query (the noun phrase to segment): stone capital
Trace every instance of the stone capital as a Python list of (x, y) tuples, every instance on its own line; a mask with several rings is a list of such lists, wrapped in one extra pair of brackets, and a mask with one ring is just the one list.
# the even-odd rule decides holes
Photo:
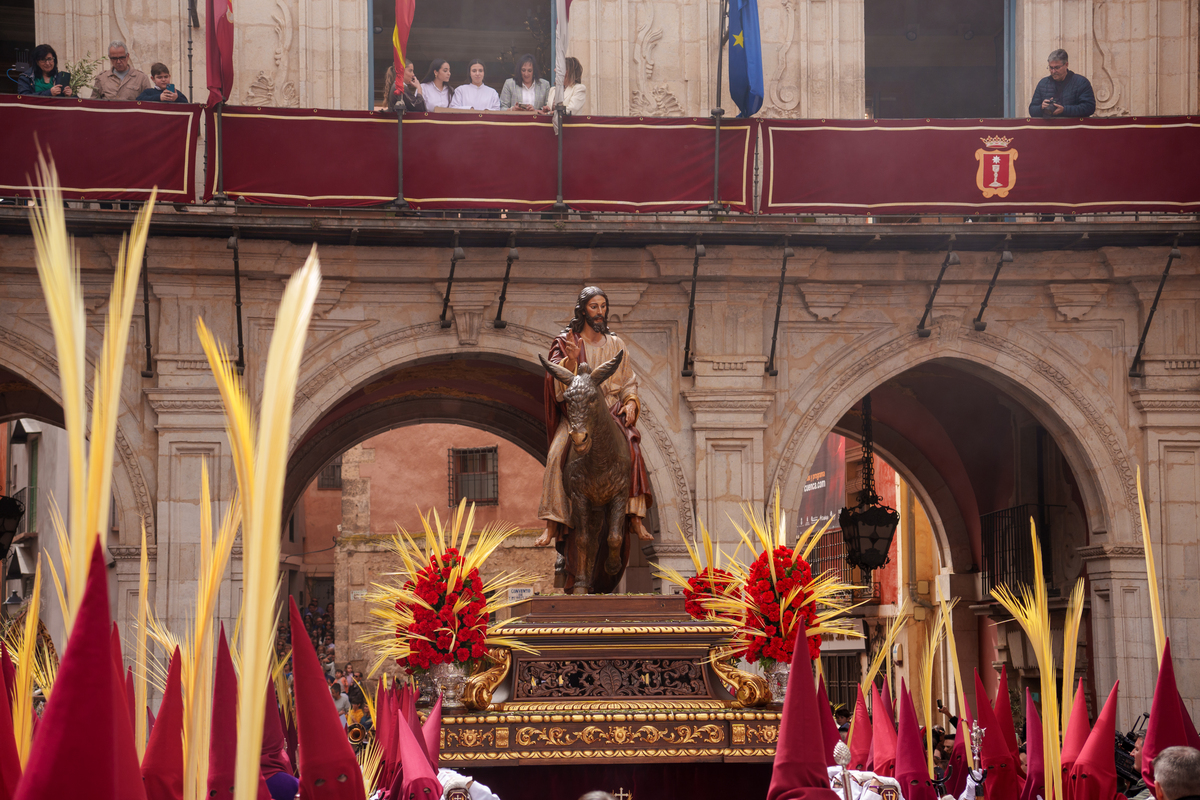
[(766, 426), (764, 415), (774, 401), (770, 393), (690, 389), (683, 392), (685, 400), (695, 416), (695, 422), (692, 427), (696, 430), (763, 430)]
[(146, 388), (144, 392), (151, 407), (158, 415), (157, 430), (162, 431), (173, 428), (210, 428), (221, 431), (225, 429), (224, 407), (218, 390), (214, 387), (180, 388), (168, 387)]

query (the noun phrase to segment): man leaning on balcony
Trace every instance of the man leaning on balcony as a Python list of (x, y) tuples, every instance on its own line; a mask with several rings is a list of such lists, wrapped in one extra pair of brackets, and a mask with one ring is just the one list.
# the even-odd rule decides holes
[[(1049, 75), (1041, 79), (1037, 85), (1028, 109), (1030, 117), (1065, 117), (1082, 118), (1092, 116), (1096, 107), (1093, 89), (1087, 78), (1069, 70), (1069, 61), (1067, 51), (1057, 48), (1048, 55), (1048, 65)], [(1040, 221), (1053, 221), (1054, 214), (1040, 216)], [(1071, 222), (1075, 220), (1074, 215), (1063, 215), (1064, 221)]]
[(144, 91), (155, 87), (149, 77), (143, 72), (132, 67), (126, 44), (121, 41), (114, 41), (109, 45), (108, 57), (112, 68), (100, 73), (95, 79), (92, 92), (92, 99), (134, 101)]

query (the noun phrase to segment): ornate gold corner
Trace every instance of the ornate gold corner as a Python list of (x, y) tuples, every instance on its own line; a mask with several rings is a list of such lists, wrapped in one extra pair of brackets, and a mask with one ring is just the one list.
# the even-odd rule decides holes
[(734, 648), (727, 646), (721, 646), (710, 649), (710, 661), (714, 670), (722, 681), (734, 688), (735, 700), (732, 705), (736, 708), (750, 708), (764, 706), (772, 701), (772, 696), (764, 678), (743, 671), (734, 666)]
[(466, 681), (462, 696), (463, 703), (468, 709), (478, 711), (486, 710), (491, 704), (493, 694), (507, 675), (511, 667), (512, 655), (508, 648), (491, 648), (487, 654), (487, 659), (496, 665), (469, 676)]

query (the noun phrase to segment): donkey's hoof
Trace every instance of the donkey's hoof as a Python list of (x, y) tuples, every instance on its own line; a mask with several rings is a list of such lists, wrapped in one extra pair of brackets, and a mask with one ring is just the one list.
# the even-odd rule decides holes
[(622, 564), (619, 554), (610, 552), (610, 553), (605, 563), (605, 570), (608, 575), (613, 576), (617, 575), (621, 570)]

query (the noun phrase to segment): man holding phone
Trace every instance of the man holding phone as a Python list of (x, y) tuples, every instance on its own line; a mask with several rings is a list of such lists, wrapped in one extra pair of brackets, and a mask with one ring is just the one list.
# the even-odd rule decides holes
[(171, 81), (171, 76), (168, 68), (163, 63), (155, 63), (151, 68), (151, 77), (154, 85), (144, 91), (137, 97), (137, 101), (162, 102), (172, 102), (187, 103), (188, 99), (183, 93), (178, 91)]
[(1065, 50), (1055, 49), (1048, 57), (1048, 75), (1039, 81), (1028, 109), (1030, 117), (1070, 117), (1081, 118), (1091, 116), (1095, 111), (1096, 104), (1093, 89), (1088, 79), (1069, 70), (1068, 55)]

